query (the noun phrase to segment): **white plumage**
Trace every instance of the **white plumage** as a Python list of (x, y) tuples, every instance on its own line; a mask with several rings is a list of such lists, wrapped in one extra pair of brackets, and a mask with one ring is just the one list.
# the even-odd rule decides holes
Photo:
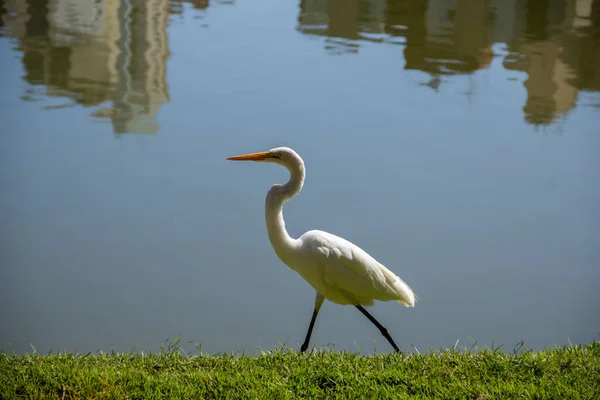
[(315, 306), (305, 341), (301, 347), (301, 351), (305, 351), (308, 345), (316, 317), (324, 299), (343, 305), (354, 305), (377, 327), (395, 349), (400, 351), (385, 328), (361, 306), (372, 306), (374, 300), (385, 301), (395, 300), (407, 307), (415, 307), (416, 296), (410, 287), (401, 279), (358, 246), (338, 236), (319, 230), (310, 230), (297, 239), (291, 238), (286, 231), (282, 211), (284, 203), (296, 195), (302, 189), (305, 177), (305, 169), (303, 159), (293, 150), (286, 147), (279, 147), (263, 152), (247, 154), (228, 158), (230, 160), (268, 162), (276, 163), (286, 167), (290, 173), (290, 180), (284, 185), (275, 184), (268, 192), (265, 204), (265, 214), (267, 229), (270, 241), (277, 255), (285, 264), (303, 277), (316, 291)]
[[(299, 237), (300, 248), (307, 258), (300, 257), (296, 265), (293, 261), (290, 267), (294, 269), (328, 300), (341, 305), (359, 305), (372, 306), (374, 300), (385, 301), (396, 300), (408, 307), (413, 307), (415, 303), (415, 297), (410, 287), (392, 272), (356, 245), (338, 236), (320, 230), (312, 230)], [(312, 273), (303, 273), (310, 270)]]

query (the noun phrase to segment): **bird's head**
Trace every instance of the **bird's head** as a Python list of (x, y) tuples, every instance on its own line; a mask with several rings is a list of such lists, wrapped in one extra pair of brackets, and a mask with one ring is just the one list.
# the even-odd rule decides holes
[(302, 189), (305, 176), (305, 172), (304, 163), (301, 157), (293, 150), (287, 147), (278, 147), (262, 152), (252, 153), (229, 157), (228, 160), (239, 161), (244, 161), (267, 162), (279, 164), (287, 168), (290, 173), (290, 179), (286, 185), (274, 185), (269, 192), (267, 197), (267, 201), (275, 199), (277, 201), (284, 202), (290, 199)]
[(240, 161), (268, 162), (275, 163), (288, 167), (299, 164), (303, 164), (299, 155), (293, 150), (287, 147), (278, 147), (266, 151), (235, 156), (227, 158), (227, 160)]

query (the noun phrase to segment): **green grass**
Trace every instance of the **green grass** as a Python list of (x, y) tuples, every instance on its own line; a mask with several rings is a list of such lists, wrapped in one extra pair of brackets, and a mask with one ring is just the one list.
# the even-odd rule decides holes
[(0, 351), (0, 398), (55, 399), (187, 398), (200, 399), (249, 398), (257, 399), (310, 398), (410, 399), (416, 398), (503, 399), (600, 399), (600, 341), (587, 345), (570, 346), (535, 352), (520, 350), (508, 354), (498, 349), (468, 350), (447, 349), (423, 354), (402, 354), (364, 355), (326, 350), (303, 355), (284, 348), (254, 356), (234, 355), (184, 354), (175, 344), (155, 354), (123, 353), (72, 354), (60, 353), (43, 355), (35, 352), (22, 355), (9, 355)]

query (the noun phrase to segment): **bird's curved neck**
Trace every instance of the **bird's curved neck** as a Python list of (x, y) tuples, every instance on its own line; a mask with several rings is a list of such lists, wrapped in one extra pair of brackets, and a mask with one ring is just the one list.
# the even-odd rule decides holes
[(276, 253), (280, 259), (285, 262), (286, 256), (297, 247), (297, 240), (290, 237), (286, 229), (283, 214), (283, 204), (299, 193), (303, 186), (305, 175), (305, 170), (301, 159), (298, 163), (291, 166), (286, 166), (290, 173), (290, 180), (284, 185), (274, 185), (267, 194), (265, 206), (265, 215), (267, 228), (269, 239)]

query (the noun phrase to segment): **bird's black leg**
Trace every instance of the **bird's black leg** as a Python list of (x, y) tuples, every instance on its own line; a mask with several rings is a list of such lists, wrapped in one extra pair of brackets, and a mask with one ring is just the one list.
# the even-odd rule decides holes
[(309, 327), (306, 335), (305, 340), (300, 349), (302, 353), (306, 351), (308, 347), (313, 328), (319, 311), (319, 309), (315, 308), (313, 312)]
[(356, 308), (364, 315), (380, 330), (381, 334), (385, 337), (395, 350), (396, 352), (400, 352), (399, 348), (397, 346), (389, 334), (386, 328), (384, 327), (369, 313), (360, 305), (356, 305)]
[(301, 354), (307, 350), (312, 332), (317, 316), (322, 305), (324, 301), (324, 297), (318, 292), (316, 292), (314, 309), (313, 313), (308, 330), (306, 335), (305, 340), (301, 347)]

